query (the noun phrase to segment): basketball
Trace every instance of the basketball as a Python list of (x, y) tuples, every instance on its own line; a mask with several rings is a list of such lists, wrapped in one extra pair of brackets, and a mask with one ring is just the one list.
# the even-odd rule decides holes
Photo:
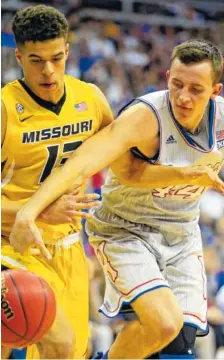
[(56, 303), (53, 291), (47, 283), (39, 276), (31, 272), (23, 270), (8, 270), (2, 271), (1, 280), (1, 335), (2, 345), (6, 347), (12, 347), (16, 348), (21, 347), (25, 347), (29, 344), (37, 343), (50, 328), (53, 323), (56, 313)]

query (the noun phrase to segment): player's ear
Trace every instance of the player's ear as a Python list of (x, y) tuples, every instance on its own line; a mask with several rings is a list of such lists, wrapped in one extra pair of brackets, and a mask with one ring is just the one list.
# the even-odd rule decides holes
[(69, 45), (67, 42), (65, 50), (66, 61), (67, 60), (69, 53)]
[(170, 75), (170, 70), (167, 70), (166, 73), (166, 77), (167, 81), (169, 81)]
[(213, 92), (211, 98), (215, 98), (216, 96), (220, 94), (223, 88), (223, 84), (222, 83), (218, 83), (216, 84), (215, 84), (213, 88)]
[(20, 50), (18, 49), (20, 48), (16, 48), (15, 51), (15, 56), (18, 64), (22, 67), (22, 55)]

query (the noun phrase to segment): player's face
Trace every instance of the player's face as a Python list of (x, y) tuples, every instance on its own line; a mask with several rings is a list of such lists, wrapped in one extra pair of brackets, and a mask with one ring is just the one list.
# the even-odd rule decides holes
[(17, 60), (22, 67), (26, 84), (36, 95), (43, 99), (48, 101), (57, 102), (63, 94), (64, 90), (64, 81), (65, 65), (68, 54), (68, 45), (63, 37), (58, 38), (41, 42), (37, 42), (27, 41), (20, 49), (16, 49), (16, 56)]
[(207, 61), (195, 64), (186, 65), (180, 62), (179, 59), (175, 59), (172, 64), (170, 71), (167, 72), (168, 86), (170, 94), (170, 99), (174, 115), (176, 119), (181, 125), (189, 130), (195, 130), (202, 118), (206, 107), (210, 98), (214, 98), (222, 89), (222, 84), (213, 84), (213, 76), (211, 63)]

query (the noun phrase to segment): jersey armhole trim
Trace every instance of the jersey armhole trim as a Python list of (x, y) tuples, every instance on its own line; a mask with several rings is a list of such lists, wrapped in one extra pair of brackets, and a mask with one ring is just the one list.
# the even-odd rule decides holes
[(161, 153), (162, 143), (162, 124), (160, 116), (157, 110), (154, 105), (150, 102), (145, 100), (145, 99), (138, 98), (139, 102), (141, 102), (147, 105), (153, 112), (157, 120), (159, 129), (159, 148), (157, 153), (151, 158), (148, 157), (141, 152), (137, 147), (133, 147), (131, 150), (134, 156), (136, 156), (150, 163), (151, 164), (157, 164), (159, 161)]

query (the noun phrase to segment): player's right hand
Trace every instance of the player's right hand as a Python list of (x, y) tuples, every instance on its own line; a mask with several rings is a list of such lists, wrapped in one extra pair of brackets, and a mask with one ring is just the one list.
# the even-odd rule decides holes
[(188, 179), (186, 183), (189, 183), (193, 185), (198, 185), (215, 189), (219, 192), (224, 195), (224, 183), (216, 172), (213, 171), (210, 167), (201, 165), (197, 165), (195, 166), (187, 167), (183, 167), (183, 174), (186, 179)]
[(22, 216), (18, 213), (14, 224), (10, 233), (9, 240), (15, 251), (23, 255), (35, 255), (42, 254), (48, 261), (52, 258), (50, 253), (46, 247), (42, 238), (40, 229), (38, 228), (33, 220), (30, 220), (24, 216)]

